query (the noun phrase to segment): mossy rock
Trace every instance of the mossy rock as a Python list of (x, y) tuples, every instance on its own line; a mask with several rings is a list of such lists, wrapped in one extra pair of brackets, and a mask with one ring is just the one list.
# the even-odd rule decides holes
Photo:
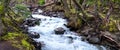
[(27, 35), (22, 33), (14, 32), (10, 32), (12, 33), (9, 33), (1, 38), (4, 39), (2, 40), (8, 41), (12, 43), (12, 47), (13, 46), (17, 48), (19, 48), (19, 50), (34, 50), (35, 49), (34, 46), (27, 41), (29, 39)]

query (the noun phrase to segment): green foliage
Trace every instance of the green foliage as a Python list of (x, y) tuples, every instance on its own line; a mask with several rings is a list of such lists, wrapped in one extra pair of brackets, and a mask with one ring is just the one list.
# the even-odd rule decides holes
[(18, 17), (16, 19), (15, 17), (15, 21), (19, 24), (22, 24), (24, 20), (26, 17)]
[(107, 25), (101, 24), (100, 29), (102, 30), (106, 30), (112, 32), (117, 32), (118, 30), (118, 29), (115, 22), (114, 21), (110, 21)]
[(20, 14), (25, 17), (29, 17), (29, 16), (31, 13), (27, 7), (28, 6), (26, 6), (23, 4), (16, 4), (14, 8), (15, 9), (17, 14)]
[[(19, 50), (35, 50), (33, 45), (28, 42), (27, 40), (29, 39), (27, 35), (23, 33), (22, 32), (22, 31), (19, 25), (21, 25), (19, 24), (23, 22), (23, 18), (24, 19), (30, 15), (31, 13), (28, 9), (26, 5), (20, 4), (16, 4), (15, 7), (10, 7), (9, 5), (10, 1), (9, 3), (10, 0), (0, 0), (0, 17), (1, 17), (0, 20), (2, 20), (2, 22), (5, 27), (4, 30), (5, 28), (5, 33), (4, 31), (5, 35), (1, 37), (0, 36), (0, 40), (4, 40), (11, 43), (13, 46), (19, 48)], [(1, 16), (1, 14), (3, 14), (2, 17)]]
[(116, 2), (114, 3), (120, 4), (120, 0), (112, 0), (112, 2)]
[(71, 13), (76, 13), (76, 10), (74, 9), (70, 9)]
[(22, 39), (21, 42), (22, 42), (22, 46), (26, 47), (28, 49), (26, 50), (31, 50), (30, 47), (31, 49), (30, 43), (25, 40), (27, 39)]
[[(17, 26), (17, 25), (13, 23), (13, 22), (10, 18), (6, 17), (3, 17), (2, 20), (5, 26), (6, 26), (5, 29), (5, 30), (9, 30), (9, 32), (12, 31), (19, 31), (21, 29), (15, 26)], [(11, 29), (8, 29), (9, 28)]]
[(19, 48), (21, 50), (33, 50), (34, 49), (33, 45), (30, 44), (27, 40), (28, 38), (25, 34), (16, 32), (9, 32), (9, 33), (1, 38), (4, 40), (6, 40), (12, 43), (13, 46)]
[(17, 9), (19, 11), (27, 11), (27, 7), (25, 5), (21, 4), (17, 4), (15, 5), (15, 9)]
[(3, 37), (1, 37), (5, 40), (14, 40), (16, 37), (21, 36), (19, 34), (15, 33), (9, 33)]
[(26, 46), (30, 46), (30, 45), (24, 38), (22, 41), (22, 45)]
[(114, 22), (110, 22), (108, 25), (109, 29), (109, 31), (113, 31), (117, 30), (117, 28)]
[(4, 7), (1, 1), (0, 4), (0, 13), (1, 15), (4, 11)]
[(41, 5), (45, 4), (45, 0), (39, 0), (39, 5)]
[(95, 1), (96, 0), (87, 0), (87, 4), (89, 5), (93, 5)]

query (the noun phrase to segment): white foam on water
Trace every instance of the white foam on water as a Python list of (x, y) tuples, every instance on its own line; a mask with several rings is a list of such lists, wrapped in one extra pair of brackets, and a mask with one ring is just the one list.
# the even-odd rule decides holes
[[(42, 50), (102, 50), (101, 49), (98, 49), (98, 47), (96, 47), (96, 46), (83, 41), (81, 41), (81, 37), (78, 36), (74, 34), (76, 32), (72, 32), (68, 30), (70, 29), (68, 28), (63, 25), (67, 23), (67, 21), (65, 19), (54, 17), (45, 16), (41, 15), (33, 14), (32, 16), (35, 18), (37, 18), (41, 19), (40, 24), (41, 25), (37, 25), (33, 27), (29, 27), (29, 32), (32, 32), (30, 31), (35, 32), (36, 32), (40, 34), (40, 38), (36, 39), (34, 39), (35, 41), (44, 43), (43, 47), (42, 45)], [(57, 35), (54, 33), (54, 29), (59, 27), (60, 27), (61, 27), (65, 29), (66, 30), (65, 34), (61, 35)], [(101, 47), (102, 49), (103, 50), (106, 50), (105, 47), (101, 46), (103, 47)], [(72, 37), (73, 39), (68, 38), (68, 37)]]

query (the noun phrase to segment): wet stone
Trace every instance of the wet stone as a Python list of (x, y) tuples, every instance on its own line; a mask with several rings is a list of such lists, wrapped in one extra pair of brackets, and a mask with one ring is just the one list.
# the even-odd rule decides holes
[(32, 26), (39, 25), (39, 23), (40, 19), (30, 18), (28, 18), (24, 21), (23, 26), (25, 25)]
[(64, 28), (60, 27), (58, 28), (57, 28), (53, 31), (55, 31), (55, 34), (64, 34), (65, 31)]
[(39, 33), (34, 32), (30, 32), (29, 35), (31, 38), (40, 38), (40, 37)]
[(88, 38), (88, 41), (89, 43), (98, 44), (100, 43), (100, 39), (97, 37), (92, 37)]
[(69, 41), (68, 39), (69, 42), (67, 43), (73, 43), (73, 37), (69, 36), (68, 35)]

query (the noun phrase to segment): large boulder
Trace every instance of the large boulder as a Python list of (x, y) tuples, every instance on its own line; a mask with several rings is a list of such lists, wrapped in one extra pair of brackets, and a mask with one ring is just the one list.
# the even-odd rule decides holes
[(59, 27), (54, 30), (55, 32), (55, 34), (64, 34), (65, 30), (64, 28), (60, 27)]
[(40, 38), (40, 37), (39, 33), (34, 32), (30, 32), (29, 35), (31, 38)]

